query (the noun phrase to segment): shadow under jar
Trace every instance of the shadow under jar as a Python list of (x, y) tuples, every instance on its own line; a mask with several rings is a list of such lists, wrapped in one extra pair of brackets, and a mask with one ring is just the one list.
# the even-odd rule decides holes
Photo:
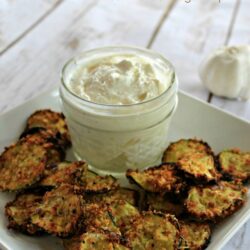
[[(152, 51), (144, 49), (129, 47), (105, 47), (98, 49), (87, 51), (72, 59), (65, 65), (62, 71), (62, 80), (60, 88), (60, 93), (63, 109), (69, 128), (72, 139), (73, 149), (75, 156), (79, 159), (83, 159), (87, 161), (93, 169), (100, 173), (112, 174), (117, 175), (124, 173), (129, 168), (136, 168), (140, 169), (160, 163), (163, 152), (167, 145), (167, 136), (170, 123), (178, 102), (177, 91), (177, 79), (172, 65), (160, 55)], [(123, 64), (121, 70), (126, 71), (130, 66), (130, 73), (134, 78), (135, 65), (141, 70), (142, 66), (136, 62), (135, 64), (128, 64), (129, 60), (145, 60), (147, 63), (143, 66), (150, 75), (154, 71), (156, 77), (161, 74), (159, 78), (162, 82), (163, 88), (162, 92), (150, 99), (146, 99), (132, 103), (101, 103), (81, 95), (75, 91), (71, 84), (73, 76), (77, 70), (82, 73), (77, 73), (80, 84), (81, 90), (84, 91), (84, 86), (81, 85), (85, 80), (89, 80), (86, 76), (87, 68), (92, 69), (93, 75), (90, 71), (91, 78), (96, 73), (95, 69), (102, 64), (109, 65), (109, 59), (114, 57), (118, 66), (120, 57)], [(136, 81), (144, 81), (149, 78), (143, 75), (139, 77), (134, 83), (118, 93), (119, 95), (114, 98), (122, 98), (134, 93), (133, 85), (140, 84)], [(112, 88), (118, 88), (123, 85), (122, 78), (118, 77), (120, 82), (116, 82), (115, 78), (107, 78), (108, 90), (111, 93), (105, 93), (109, 96), (112, 92)], [(97, 88), (96, 93), (97, 97), (101, 95)], [(115, 69), (119, 73), (121, 69)], [(77, 84), (77, 79), (73, 84)], [(150, 91), (150, 81), (148, 86)]]

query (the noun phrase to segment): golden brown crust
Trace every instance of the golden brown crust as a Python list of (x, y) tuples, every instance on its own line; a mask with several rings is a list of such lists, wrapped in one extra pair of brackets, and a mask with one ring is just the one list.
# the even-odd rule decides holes
[(114, 222), (115, 223), (122, 233), (126, 231), (128, 227), (130, 227), (133, 222), (140, 214), (138, 209), (129, 203), (123, 200), (117, 200), (119, 201), (115, 201), (108, 206)]
[(44, 141), (38, 138), (33, 138), (31, 135), (22, 139), (15, 144), (12, 145), (5, 149), (5, 151), (1, 154), (0, 159), (0, 191), (15, 191), (26, 188), (30, 186), (39, 180), (42, 176), (46, 166), (48, 157), (47, 151), (54, 146), (50, 143), (44, 143)]
[(232, 179), (237, 180), (244, 182), (250, 178), (250, 153), (248, 152), (242, 152), (238, 149), (232, 149), (230, 150), (225, 150), (219, 153), (218, 158), (219, 163), (219, 167), (224, 176)]
[(110, 191), (115, 190), (119, 187), (118, 181), (114, 177), (110, 176), (101, 176), (89, 170), (88, 169), (88, 164), (82, 160), (77, 162), (63, 162), (56, 164), (49, 165), (45, 172), (45, 178), (40, 181), (37, 186), (48, 188), (56, 187), (62, 183), (67, 183), (76, 186), (79, 193), (85, 194), (98, 194), (105, 193)]
[(75, 162), (62, 162), (48, 166), (45, 172), (45, 176), (44, 177), (38, 184), (38, 186), (42, 187), (46, 187), (53, 188), (58, 186), (62, 184), (62, 183), (75, 184), (75, 175), (79, 170), (82, 174), (87, 171), (87, 163), (83, 161), (77, 161)]
[(8, 228), (14, 229), (31, 235), (36, 234), (40, 234), (41, 232), (40, 228), (35, 225), (31, 223), (30, 219), (36, 208), (40, 203), (42, 200), (42, 195), (30, 193), (23, 193), (25, 194), (20, 194), (16, 196), (15, 200), (10, 202), (6, 204), (5, 209), (5, 213), (8, 218), (9, 221)]
[(39, 127), (51, 130), (53, 131), (55, 135), (59, 136), (61, 141), (65, 148), (66, 148), (71, 145), (71, 141), (67, 125), (65, 121), (65, 118), (63, 114), (58, 112), (53, 111), (49, 109), (42, 109), (44, 110), (39, 110), (35, 112), (28, 118), (27, 122), (26, 131), (32, 128), (39, 128)]
[(213, 155), (213, 153), (211, 147), (205, 142), (201, 140), (195, 139), (181, 139), (177, 141), (172, 143), (171, 143), (165, 151), (162, 158), (162, 162), (176, 162), (186, 155), (186, 154), (201, 153), (207, 155)]
[(185, 206), (188, 212), (193, 216), (199, 220), (206, 220), (217, 221), (232, 214), (245, 204), (246, 198), (247, 189), (240, 185), (223, 181), (220, 181), (217, 185), (202, 187), (197, 186), (193, 187), (189, 190), (188, 196), (185, 202)]
[(60, 144), (58, 140), (55, 136), (53, 132), (50, 130), (49, 130), (40, 129), (34, 133), (27, 134), (26, 136), (23, 136), (23, 138), (28, 137), (32, 139), (43, 140), (45, 144), (50, 142), (51, 146), (47, 151), (48, 159), (47, 164), (50, 164), (60, 162), (64, 160), (65, 158), (65, 153), (64, 149)]
[(92, 204), (85, 204), (83, 207), (83, 223), (84, 231), (91, 232), (93, 232), (97, 230), (102, 231), (108, 231), (116, 234), (121, 235), (121, 233), (119, 229), (115, 223), (114, 223), (112, 215), (110, 211), (109, 207), (104, 204), (90, 203)]
[[(211, 236), (212, 232), (211, 229), (210, 224), (206, 223), (193, 222), (187, 221), (180, 221), (180, 233), (183, 238), (186, 245), (184, 245), (185, 249), (200, 250), (202, 250), (206, 248), (209, 243)], [(181, 246), (180, 249), (183, 249)]]
[(86, 232), (79, 236), (74, 237), (70, 239), (64, 240), (63, 241), (63, 245), (66, 250), (117, 250), (127, 250), (131, 249), (123, 245), (122, 240), (120, 236), (109, 232)]
[(130, 226), (130, 227), (125, 234), (125, 237), (128, 241), (129, 246), (133, 249), (158, 250), (162, 250), (166, 249), (171, 250), (177, 250), (179, 245), (180, 237), (178, 221), (176, 220), (174, 216), (153, 212), (145, 212), (141, 214), (143, 215), (137, 217)]
[(66, 237), (71, 235), (78, 231), (78, 224), (80, 220), (82, 213), (82, 207), (83, 201), (81, 196), (76, 194), (72, 185), (64, 184), (57, 188), (45, 194), (41, 203), (37, 208), (35, 212), (31, 217), (31, 222), (41, 228), (45, 231), (51, 234), (56, 235), (60, 237)]
[(96, 203), (109, 204), (119, 200), (123, 200), (129, 203), (134, 206), (138, 206), (139, 198), (140, 200), (139, 192), (135, 190), (128, 188), (117, 188), (119, 189), (109, 191), (109, 192), (99, 194), (91, 195), (85, 195), (84, 198), (87, 199), (87, 202)]
[(180, 176), (177, 169), (177, 165), (173, 163), (164, 163), (159, 166), (153, 167), (151, 167), (141, 172), (137, 170), (133, 170), (131, 169), (127, 170), (126, 175), (129, 180), (145, 190), (150, 192), (159, 193), (171, 192), (180, 193), (186, 186), (186, 184), (184, 180)]
[(167, 194), (163, 196), (156, 193), (147, 193), (146, 196), (146, 205), (147, 209), (153, 211), (157, 211), (165, 213), (172, 214), (178, 217), (178, 216), (182, 215), (184, 211), (184, 207), (183, 202), (177, 201), (168, 195)]
[(206, 155), (203, 153), (189, 153), (191, 154), (187, 154), (178, 160), (178, 165), (181, 170), (185, 173), (186, 177), (190, 178), (195, 181), (201, 183), (215, 182), (219, 180), (220, 179), (220, 175), (217, 170), (214, 158), (212, 155)]
[(119, 186), (117, 179), (110, 175), (105, 176), (101, 176), (92, 171), (88, 170), (88, 171), (81, 172), (77, 172), (75, 175), (75, 180), (74, 184), (78, 186), (82, 191), (84, 193), (90, 193), (88, 194), (95, 193), (104, 193), (108, 192), (112, 190), (116, 190)]

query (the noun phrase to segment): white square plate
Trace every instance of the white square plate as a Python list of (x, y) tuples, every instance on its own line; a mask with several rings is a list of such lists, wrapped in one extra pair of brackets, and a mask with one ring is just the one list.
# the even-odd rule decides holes
[[(179, 93), (179, 104), (175, 115), (173, 119), (169, 133), (169, 140), (172, 141), (182, 138), (198, 137), (208, 142), (216, 153), (225, 148), (238, 147), (243, 150), (250, 150), (250, 125), (247, 121), (241, 120), (228, 114), (205, 103), (195, 99), (183, 93)], [(43, 94), (36, 98), (0, 116), (0, 153), (8, 145), (16, 140), (24, 128), (26, 119), (31, 113), (38, 109), (45, 108), (50, 108), (54, 110), (60, 111), (59, 93), (57, 89)], [(6, 229), (7, 221), (4, 214), (4, 205), (14, 196), (6, 193), (0, 193), (0, 249), (17, 250), (58, 250), (62, 249), (61, 245), (58, 239), (48, 236), (30, 237)], [(221, 248), (250, 217), (250, 199), (249, 199), (245, 206), (218, 226), (213, 233), (212, 238), (207, 250), (217, 250)]]

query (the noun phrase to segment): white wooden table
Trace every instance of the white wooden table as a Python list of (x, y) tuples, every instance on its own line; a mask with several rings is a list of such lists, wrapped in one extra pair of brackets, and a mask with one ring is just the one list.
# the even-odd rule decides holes
[[(209, 97), (209, 93), (203, 86), (198, 76), (198, 67), (204, 56), (220, 46), (250, 43), (250, 0), (134, 0), (1, 0), (0, 5), (0, 113), (5, 112), (48, 89), (59, 84), (60, 71), (65, 61), (80, 51), (100, 46), (126, 44), (147, 47), (160, 52), (165, 56), (175, 65), (180, 82), (180, 88), (185, 91), (216, 106), (221, 108), (249, 121), (250, 117), (250, 102), (244, 102), (224, 99), (213, 96)], [(242, 228), (222, 250), (250, 250), (250, 222), (247, 222)]]

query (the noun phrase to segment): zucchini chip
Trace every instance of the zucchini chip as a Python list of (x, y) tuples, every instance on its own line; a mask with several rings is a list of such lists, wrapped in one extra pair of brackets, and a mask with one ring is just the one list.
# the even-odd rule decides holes
[(137, 170), (133, 170), (131, 169), (127, 170), (126, 176), (131, 182), (136, 184), (143, 189), (150, 192), (155, 192), (159, 193), (172, 192), (179, 193), (185, 188), (186, 184), (183, 180), (178, 174), (177, 168), (176, 164), (172, 163), (165, 163), (158, 166), (149, 168), (141, 172)]
[(16, 197), (14, 201), (7, 203), (5, 207), (5, 213), (8, 218), (9, 221), (8, 228), (14, 229), (31, 235), (41, 233), (41, 230), (36, 225), (32, 224), (30, 220), (31, 216), (34, 212), (42, 200), (42, 195), (29, 193), (23, 193), (25, 194), (20, 194)]
[(250, 153), (248, 152), (244, 153), (239, 150), (235, 149), (231, 149), (233, 150), (226, 150), (220, 153), (218, 157), (219, 163), (220, 168), (223, 174), (228, 177), (228, 176), (236, 180), (245, 181), (250, 178)]
[(64, 115), (61, 113), (55, 112), (48, 109), (42, 109), (44, 110), (39, 110), (35, 112), (28, 118), (27, 122), (26, 131), (32, 128), (43, 128), (47, 129), (52, 130), (57, 137), (59, 137), (62, 144), (65, 148), (69, 147), (71, 145), (71, 141), (67, 125), (66, 124)]
[(201, 250), (205, 249), (209, 243), (211, 236), (211, 229), (209, 224), (207, 223), (192, 222), (184, 221), (180, 221), (180, 233), (181, 235), (184, 239), (184, 245), (180, 245), (182, 246), (178, 249), (184, 249)]
[(79, 161), (77, 162), (63, 162), (55, 164), (48, 166), (45, 172), (45, 176), (38, 184), (38, 186), (53, 188), (58, 186), (63, 183), (74, 184), (75, 178), (74, 174), (80, 170), (81, 174), (85, 173), (87, 170), (87, 163), (83, 161)]
[(44, 141), (45, 145), (47, 143), (51, 143), (51, 147), (47, 149), (48, 157), (48, 162), (46, 163), (50, 164), (60, 162), (64, 160), (65, 158), (65, 152), (63, 148), (61, 146), (58, 140), (50, 130), (48, 130), (40, 129), (38, 132), (27, 135), (25, 135), (31, 139), (29, 140), (40, 140)]
[(79, 192), (86, 193), (84, 194), (103, 193), (116, 189), (120, 186), (117, 181), (114, 177), (110, 176), (100, 176), (93, 172), (88, 169), (88, 164), (82, 160), (78, 162), (62, 162), (57, 164), (53, 164), (49, 166), (45, 172), (45, 177), (39, 184), (39, 186), (50, 187), (55, 187), (62, 183), (66, 183), (77, 186)]
[(88, 202), (97, 203), (102, 203), (109, 204), (115, 202), (113, 201), (123, 200), (129, 203), (134, 206), (137, 206), (139, 201), (139, 192), (135, 190), (127, 188), (118, 188), (117, 190), (113, 190), (106, 193), (101, 194), (89, 195), (86, 197), (84, 198), (87, 198)]
[(207, 143), (200, 140), (194, 139), (181, 139), (181, 140), (171, 143), (165, 151), (163, 155), (162, 162), (176, 162), (186, 155), (186, 154), (201, 153), (205, 155), (213, 155), (213, 153), (210, 147)]
[(141, 217), (137, 217), (137, 219), (133, 221), (128, 231), (125, 233), (125, 237), (128, 241), (129, 246), (133, 249), (136, 250), (177, 250), (179, 243), (180, 239), (180, 235), (178, 227), (178, 222), (174, 216), (154, 212), (144, 212)]
[(0, 191), (15, 191), (26, 188), (38, 181), (42, 176), (44, 172), (47, 162), (48, 156), (47, 152), (53, 145), (49, 143), (45, 144), (44, 141), (38, 138), (33, 138), (29, 136), (20, 140), (16, 143), (5, 149), (5, 151), (1, 154), (0, 159)]
[(140, 216), (138, 209), (129, 203), (123, 200), (118, 200), (120, 201), (116, 201), (109, 205), (109, 208), (110, 212), (112, 215), (114, 223), (120, 228), (121, 232), (123, 232), (125, 231), (128, 226), (129, 228), (131, 224), (136, 217)]
[(114, 222), (113, 219), (112, 215), (109, 209), (109, 207), (104, 204), (98, 204), (93, 203), (89, 204), (85, 204), (83, 207), (83, 227), (85, 231), (89, 232), (93, 232), (97, 230), (100, 231), (108, 231), (119, 235), (121, 234), (119, 229)]
[(211, 155), (206, 155), (202, 153), (194, 153), (190, 154), (187, 154), (178, 161), (178, 165), (181, 170), (186, 174), (186, 176), (191, 178), (195, 180), (196, 181), (207, 183), (207, 182), (216, 181), (218, 180), (220, 176), (218, 172), (217, 171), (214, 159), (215, 158)]
[(65, 249), (66, 250), (128, 250), (131, 248), (128, 248), (122, 244), (122, 241), (119, 236), (109, 233), (91, 232), (87, 232), (79, 236), (76, 236), (71, 239), (64, 239), (63, 241), (63, 245)]
[(117, 189), (119, 186), (117, 179), (110, 175), (108, 176), (101, 176), (97, 174), (92, 171), (88, 170), (88, 171), (81, 173), (83, 172), (78, 172), (75, 176), (76, 182), (75, 180), (75, 185), (77, 185), (81, 188), (84, 193), (104, 193), (113, 190)]
[(160, 212), (172, 214), (178, 217), (179, 216), (184, 212), (184, 208), (183, 203), (174, 200), (173, 198), (166, 194), (167, 195), (162, 196), (158, 194), (152, 193), (147, 193), (146, 196), (146, 206), (148, 210), (156, 211), (160, 211)]
[(204, 219), (205, 220), (211, 220), (215, 221), (228, 216), (232, 214), (241, 207), (243, 206), (246, 201), (246, 197), (247, 189), (241, 185), (229, 182), (221, 181), (218, 185), (203, 187), (192, 187), (189, 191), (188, 196), (185, 202), (185, 205), (188, 212), (196, 218), (200, 220)]
[(37, 208), (35, 212), (31, 217), (31, 222), (41, 228), (45, 231), (51, 234), (56, 235), (60, 237), (66, 237), (75, 233), (78, 229), (78, 223), (82, 214), (82, 205), (83, 201), (81, 196), (74, 193), (73, 187), (67, 184), (63, 184), (57, 188), (45, 194), (41, 203)]

